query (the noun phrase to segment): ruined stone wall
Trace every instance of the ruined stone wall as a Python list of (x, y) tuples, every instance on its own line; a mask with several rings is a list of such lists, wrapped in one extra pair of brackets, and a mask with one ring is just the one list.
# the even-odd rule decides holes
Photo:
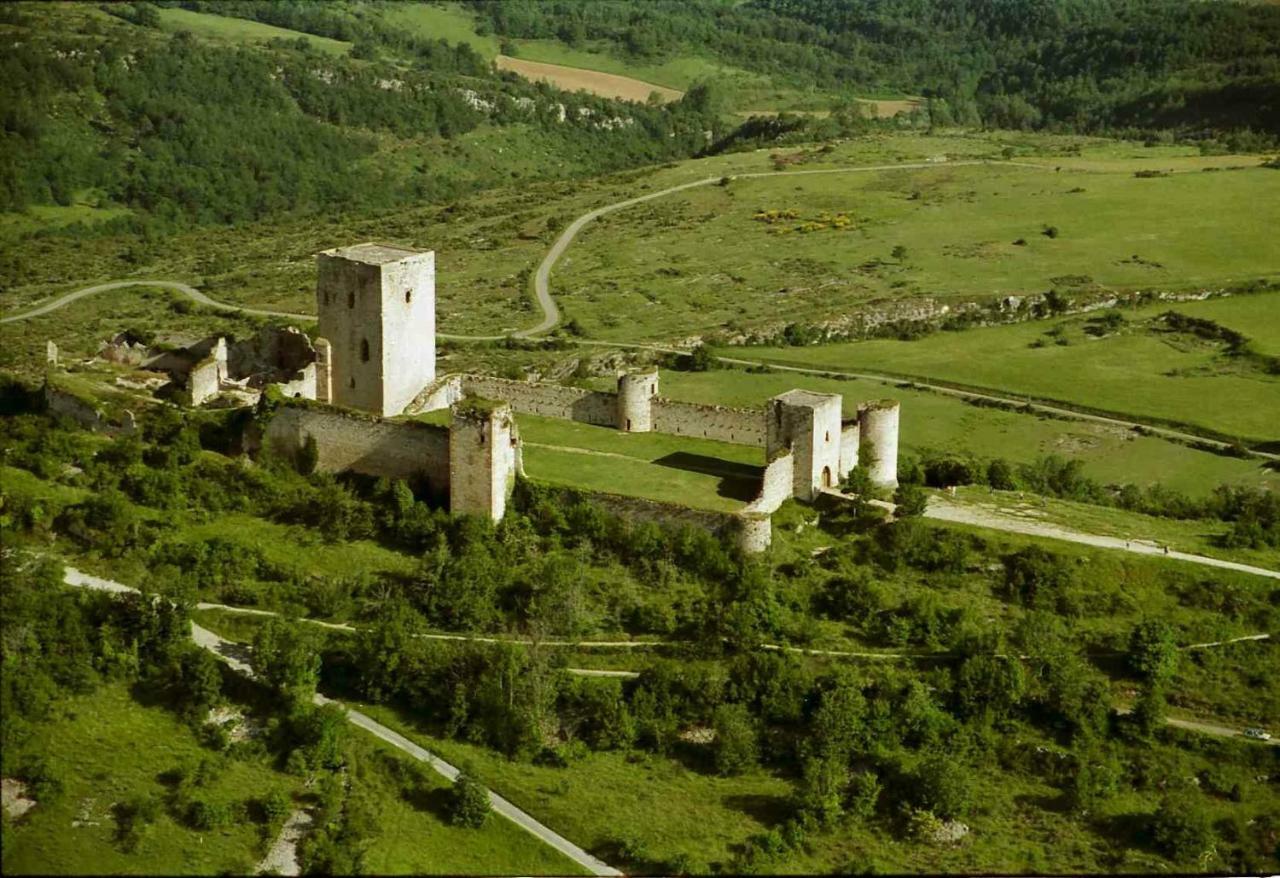
[(263, 442), (283, 454), (293, 454), (304, 445), (307, 436), (314, 437), (318, 454), (317, 469), (324, 471), (353, 471), (369, 475), (410, 479), (424, 476), (432, 490), (443, 492), (449, 488), (449, 428), (409, 421), (399, 422), (387, 421), (332, 409), (296, 406), (283, 406), (273, 415), (264, 432)]
[(857, 466), (858, 462), (860, 443), (860, 428), (857, 419), (851, 419), (842, 423), (839, 471), (840, 478), (847, 478), (850, 472)]
[(291, 380), (281, 382), (277, 385), (281, 393), (287, 397), (297, 397), (305, 399), (317, 399), (318, 392), (317, 369), (317, 364), (313, 362), (308, 364), (293, 376)]
[(615, 427), (617, 422), (617, 394), (547, 383), (533, 383), (476, 375), (463, 375), (462, 380), (462, 391), (467, 395), (508, 402), (515, 412), (570, 420), (603, 426)]
[(759, 447), (765, 447), (765, 416), (763, 411), (756, 409), (743, 409), (695, 404), (659, 398), (652, 402), (652, 430), (655, 432), (709, 439)]
[(188, 390), (191, 405), (198, 406), (220, 393), (220, 379), (224, 371), (223, 365), (214, 355), (210, 355), (195, 365), (188, 374)]
[(462, 387), (462, 375), (450, 375), (438, 378), (424, 388), (405, 410), (407, 414), (414, 414), (435, 411), (448, 408), (462, 399), (464, 395)]
[(795, 461), (794, 455), (787, 450), (776, 455), (765, 467), (759, 494), (743, 511), (751, 513), (771, 513), (777, 510), (784, 502), (792, 497), (793, 492)]

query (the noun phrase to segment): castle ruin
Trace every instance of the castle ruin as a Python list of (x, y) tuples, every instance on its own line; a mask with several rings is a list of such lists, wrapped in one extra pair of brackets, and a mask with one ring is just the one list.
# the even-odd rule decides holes
[[(517, 475), (524, 473), (516, 415), (526, 413), (616, 428), (623, 432), (658, 432), (762, 447), (766, 461), (758, 497), (730, 517), (737, 542), (746, 551), (761, 551), (770, 544), (770, 515), (790, 497), (812, 503), (822, 492), (835, 489), (861, 460), (877, 488), (896, 487), (899, 404), (891, 400), (863, 403), (854, 419), (844, 419), (841, 395), (796, 389), (771, 398), (763, 409), (702, 405), (661, 398), (656, 367), (621, 373), (614, 392), (469, 374), (435, 375), (434, 254), (368, 242), (318, 253), (317, 305), (321, 337), (315, 341), (313, 402), (279, 413), (263, 438), (293, 452), (313, 441), (320, 469), (349, 469), (373, 475), (422, 476), (438, 493), (448, 493), (450, 511), (502, 519)], [(453, 418), (449, 427), (393, 418), (402, 414), (418, 414), (449, 408)], [(596, 495), (621, 510), (663, 506), (609, 495)]]

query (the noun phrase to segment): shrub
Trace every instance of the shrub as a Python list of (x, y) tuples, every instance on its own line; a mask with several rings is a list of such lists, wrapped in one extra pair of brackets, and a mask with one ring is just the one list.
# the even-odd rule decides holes
[(759, 757), (757, 734), (753, 719), (744, 704), (724, 704), (717, 708), (713, 716), (713, 726), (716, 732), (714, 757), (717, 771), (726, 776), (743, 773), (756, 765)]
[(972, 792), (970, 779), (966, 770), (957, 763), (946, 757), (937, 756), (926, 759), (913, 773), (912, 797), (917, 806), (944, 820), (958, 819), (966, 813), (971, 803)]
[(457, 778), (451, 791), (449, 809), (450, 819), (453, 824), (474, 828), (481, 828), (486, 822), (491, 810), (491, 805), (487, 789), (468, 773), (462, 771)]
[(1191, 792), (1168, 796), (1163, 800), (1151, 822), (1152, 841), (1163, 854), (1178, 862), (1190, 862), (1197, 859), (1212, 847), (1214, 840), (1214, 835), (1209, 816)]

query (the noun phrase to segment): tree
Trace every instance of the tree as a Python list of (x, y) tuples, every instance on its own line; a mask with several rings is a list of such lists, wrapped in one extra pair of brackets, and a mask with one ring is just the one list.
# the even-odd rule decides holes
[(754, 720), (743, 704), (720, 705), (713, 715), (713, 725), (716, 735), (714, 747), (714, 760), (717, 771), (724, 776), (741, 774), (758, 764), (759, 750)]
[(1171, 679), (1177, 669), (1179, 653), (1172, 627), (1165, 621), (1158, 619), (1148, 619), (1137, 624), (1131, 632), (1128, 650), (1128, 663), (1131, 670), (1142, 679), (1155, 683), (1163, 683)]
[(485, 824), (491, 811), (491, 803), (487, 789), (470, 774), (464, 771), (459, 774), (451, 791), (449, 806), (450, 819), (453, 824), (473, 828), (480, 828)]
[(900, 244), (894, 246), (891, 252), (892, 258), (899, 262), (904, 261), (908, 254), (907, 248)]
[(273, 617), (262, 627), (254, 638), (250, 664), (255, 674), (274, 689), (276, 693), (294, 705), (308, 704), (311, 700), (318, 682), (321, 662), (315, 638), (311, 632), (304, 630), (300, 624)]
[(833, 826), (843, 813), (845, 790), (849, 782), (849, 772), (845, 761), (828, 755), (806, 759), (802, 771), (802, 778), (797, 794), (796, 805), (802, 819), (811, 819), (821, 828)]
[(1212, 848), (1214, 841), (1214, 834), (1209, 816), (1194, 793), (1184, 792), (1169, 795), (1162, 801), (1151, 822), (1152, 839), (1158, 849), (1171, 859), (1181, 863), (1190, 863), (1197, 860)]
[(967, 771), (956, 762), (946, 756), (934, 756), (927, 759), (918, 766), (913, 774), (912, 793), (913, 800), (918, 807), (932, 813), (943, 820), (959, 819), (969, 810), (972, 797), (972, 785)]
[(987, 471), (987, 481), (991, 488), (997, 490), (1015, 490), (1017, 485), (1013, 468), (1009, 462), (1002, 458), (997, 458), (990, 461)]
[(894, 496), (894, 501), (896, 505), (896, 514), (900, 517), (917, 517), (923, 515), (926, 510), (928, 502), (928, 495), (920, 485), (901, 483), (895, 491)]
[(695, 372), (704, 372), (715, 368), (715, 360), (706, 344), (699, 344), (688, 354), (688, 371)]

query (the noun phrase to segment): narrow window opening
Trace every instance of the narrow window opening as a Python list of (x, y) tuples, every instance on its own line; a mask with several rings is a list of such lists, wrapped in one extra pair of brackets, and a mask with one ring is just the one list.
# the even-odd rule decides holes
[(404, 299), (406, 304), (411, 303), (412, 290), (406, 290), (404, 294)]
[(824, 435), (824, 442), (830, 442), (830, 435), (829, 431), (826, 431)]
[(362, 340), (361, 347), (361, 358), (363, 362), (368, 362), (370, 358), (370, 348), (367, 340)]
[(353, 309), (355, 302), (355, 295), (354, 290), (348, 293), (347, 303), (349, 309)]
[(628, 418), (626, 422), (626, 431), (629, 432), (632, 430), (632, 421)]
[(356, 383), (354, 377), (349, 378), (349, 386), (351, 389), (355, 389)]

